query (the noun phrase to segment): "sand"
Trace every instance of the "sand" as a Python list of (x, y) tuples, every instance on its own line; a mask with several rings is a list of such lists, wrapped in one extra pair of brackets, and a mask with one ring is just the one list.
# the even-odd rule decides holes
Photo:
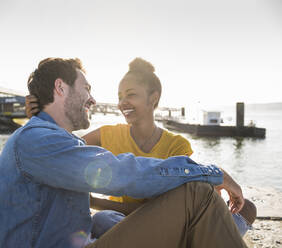
[(282, 247), (282, 222), (280, 221), (266, 220), (256, 220), (254, 224), (253, 225), (253, 230), (248, 231), (246, 235), (245, 234), (244, 239), (246, 243), (249, 248), (275, 248)]
[(244, 239), (249, 248), (275, 248), (282, 247), (282, 193), (272, 188), (264, 188), (252, 187), (243, 187), (243, 192), (246, 198), (250, 199), (256, 204), (257, 208), (257, 213), (258, 217), (253, 225), (253, 230), (249, 230), (245, 236)]

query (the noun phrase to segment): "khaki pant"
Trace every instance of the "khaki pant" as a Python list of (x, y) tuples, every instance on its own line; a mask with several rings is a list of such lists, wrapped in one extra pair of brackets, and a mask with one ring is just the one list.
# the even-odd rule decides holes
[(192, 182), (181, 186), (147, 202), (107, 232), (93, 244), (87, 246), (87, 248), (185, 248), (189, 247), (206, 248), (232, 248), (247, 247), (241, 237), (226, 205), (219, 195), (214, 191), (213, 187), (208, 184), (199, 182)]

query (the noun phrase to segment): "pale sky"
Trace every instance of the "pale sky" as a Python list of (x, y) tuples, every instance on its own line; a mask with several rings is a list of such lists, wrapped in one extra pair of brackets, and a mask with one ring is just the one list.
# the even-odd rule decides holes
[(172, 107), (185, 106), (195, 103), (199, 103), (211, 105), (234, 104), (238, 101), (249, 103), (282, 102), (281, 86), (282, 80), (282, 0), (276, 0), (182, 0), (149, 0), (35, 0), (0, 0), (0, 86), (25, 91), (28, 76), (36, 67), (40, 60), (49, 57), (77, 57), (81, 59), (87, 71), (88, 78), (92, 85), (94, 98), (99, 102), (117, 102), (117, 85), (128, 69), (128, 63), (136, 57), (141, 57), (151, 62), (154, 66), (163, 86), (163, 93), (160, 105)]

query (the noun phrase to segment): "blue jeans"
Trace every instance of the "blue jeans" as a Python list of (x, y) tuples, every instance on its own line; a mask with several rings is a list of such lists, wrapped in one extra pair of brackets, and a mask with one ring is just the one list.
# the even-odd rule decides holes
[(242, 237), (244, 236), (247, 231), (252, 229), (252, 226), (246, 222), (246, 220), (238, 213), (236, 214), (232, 214), (233, 219)]
[[(92, 236), (96, 238), (98, 238), (101, 236), (110, 229), (116, 224), (122, 221), (126, 216), (122, 213), (116, 211), (110, 210), (104, 210), (95, 214), (93, 217), (94, 226), (92, 230)], [(233, 219), (242, 237), (243, 237), (246, 232), (252, 228), (240, 214), (232, 214)]]

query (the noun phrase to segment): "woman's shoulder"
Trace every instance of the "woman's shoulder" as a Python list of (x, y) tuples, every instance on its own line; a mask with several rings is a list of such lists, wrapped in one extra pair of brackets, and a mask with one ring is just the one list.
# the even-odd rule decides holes
[(163, 137), (162, 141), (163, 143), (170, 144), (170, 147), (172, 150), (173, 155), (181, 155), (181, 154), (190, 156), (193, 152), (189, 140), (180, 134), (174, 133), (169, 131), (165, 129), (163, 129)]
[(174, 141), (187, 143), (187, 142), (189, 143), (188, 139), (184, 137), (180, 134), (171, 132), (165, 129), (163, 129), (163, 134), (165, 138), (171, 140), (169, 141)]

